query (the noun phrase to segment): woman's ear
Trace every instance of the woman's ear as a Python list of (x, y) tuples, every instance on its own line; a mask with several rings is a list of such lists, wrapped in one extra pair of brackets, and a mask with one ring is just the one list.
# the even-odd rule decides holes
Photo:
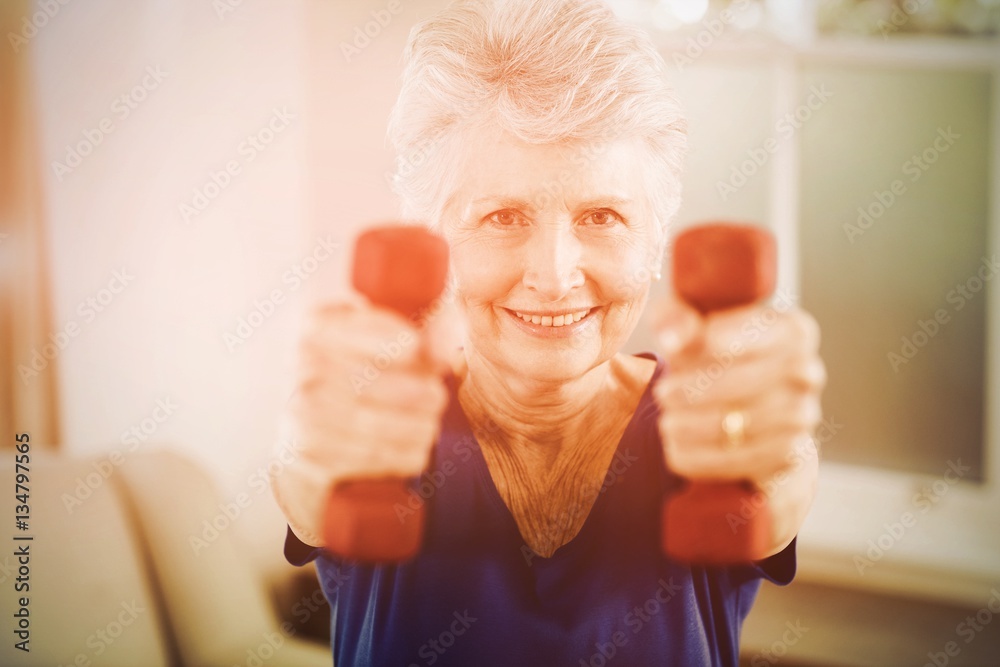
[(658, 281), (662, 279), (662, 273), (665, 260), (666, 240), (666, 230), (661, 229), (653, 252), (649, 258), (648, 267), (654, 281)]
[(453, 372), (457, 367), (466, 338), (466, 327), (464, 317), (456, 303), (457, 295), (452, 284), (443, 293), (433, 315), (426, 320), (425, 350), (434, 365), (443, 372)]

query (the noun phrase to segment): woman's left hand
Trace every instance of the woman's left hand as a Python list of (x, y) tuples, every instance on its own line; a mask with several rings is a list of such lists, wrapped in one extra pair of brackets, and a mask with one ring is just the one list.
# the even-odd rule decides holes
[(747, 480), (766, 493), (781, 532), (779, 541), (789, 542), (800, 526), (815, 494), (817, 451), (814, 433), (821, 420), (820, 396), (826, 380), (826, 369), (819, 355), (820, 330), (813, 317), (779, 296), (772, 305), (743, 307), (702, 315), (674, 297), (661, 304), (656, 328), (669, 368), (653, 390), (661, 408), (660, 427), (667, 464), (673, 472), (692, 480)]

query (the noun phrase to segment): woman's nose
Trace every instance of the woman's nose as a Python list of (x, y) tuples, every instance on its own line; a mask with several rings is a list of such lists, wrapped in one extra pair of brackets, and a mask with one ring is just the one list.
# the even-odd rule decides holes
[(581, 266), (582, 246), (574, 231), (571, 223), (551, 222), (539, 225), (528, 245), (523, 282), (526, 287), (537, 294), (542, 302), (557, 302), (568, 294), (571, 290), (584, 285), (584, 274)]

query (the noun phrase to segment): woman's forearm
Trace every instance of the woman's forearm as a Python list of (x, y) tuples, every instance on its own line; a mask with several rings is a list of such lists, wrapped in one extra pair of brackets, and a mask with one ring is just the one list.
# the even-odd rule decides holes
[(769, 549), (761, 556), (764, 558), (780, 552), (791, 542), (801, 529), (816, 493), (818, 481), (818, 454), (814, 438), (810, 438), (797, 448), (789, 465), (766, 478), (754, 482), (758, 492), (766, 498), (766, 506), (770, 512), (773, 538)]
[(323, 546), (322, 529), (322, 522), (324, 514), (324, 502), (329, 494), (329, 479), (319, 467), (307, 461), (300, 459), (290, 465), (286, 466), (277, 473), (270, 475), (272, 493), (291, 530), (303, 543), (313, 546)]

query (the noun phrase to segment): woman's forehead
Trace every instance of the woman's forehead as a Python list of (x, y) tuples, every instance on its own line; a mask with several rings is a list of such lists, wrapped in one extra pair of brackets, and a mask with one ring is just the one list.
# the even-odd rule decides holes
[(467, 204), (509, 199), (538, 199), (544, 193), (548, 193), (547, 201), (560, 196), (569, 199), (616, 199), (624, 203), (641, 198), (645, 190), (641, 176), (645, 156), (640, 142), (633, 139), (615, 138), (608, 140), (586, 141), (577, 140), (548, 143), (528, 143), (502, 131), (467, 134), (460, 142), (453, 164), (456, 171), (454, 198)]

